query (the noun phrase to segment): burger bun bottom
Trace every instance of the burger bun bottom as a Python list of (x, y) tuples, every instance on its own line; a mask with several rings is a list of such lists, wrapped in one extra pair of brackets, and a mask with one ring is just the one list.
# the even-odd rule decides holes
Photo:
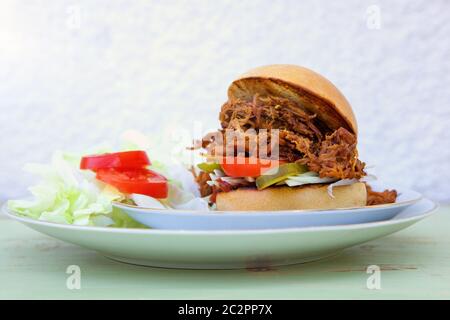
[(333, 187), (333, 198), (329, 195), (327, 190), (328, 184), (314, 184), (295, 187), (282, 186), (276, 187), (271, 187), (263, 190), (259, 190), (248, 188), (243, 188), (227, 192), (221, 192), (217, 194), (216, 203), (218, 211), (266, 211), (295, 210), (318, 209), (318, 210), (344, 208), (362, 207), (366, 205), (367, 195), (366, 187), (364, 183), (358, 182), (350, 185), (340, 186)]

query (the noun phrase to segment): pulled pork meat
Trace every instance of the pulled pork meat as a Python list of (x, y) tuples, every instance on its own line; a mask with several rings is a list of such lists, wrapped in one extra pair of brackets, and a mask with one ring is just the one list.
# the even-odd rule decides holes
[(275, 97), (263, 97), (255, 95), (251, 102), (240, 100), (225, 103), (222, 107), (220, 115), (220, 121), (223, 129), (245, 130), (252, 129), (284, 129), (289, 130), (299, 135), (312, 139), (321, 140), (322, 136), (321, 129), (318, 122), (314, 123), (315, 115), (311, 115), (297, 106), (287, 99)]
[(201, 171), (197, 174), (193, 171), (192, 171), (194, 175), (196, 183), (199, 185), (199, 189), (201, 197), (205, 197), (211, 195), (210, 201), (213, 203), (215, 202), (215, 198), (218, 192), (226, 192), (243, 187), (253, 187), (254, 183), (247, 181), (242, 181), (241, 183), (237, 183), (231, 184), (225, 181), (220, 178), (216, 179), (216, 184), (211, 186), (208, 183), (208, 181), (211, 181), (210, 175), (208, 173)]
[(373, 190), (370, 186), (366, 184), (367, 194), (367, 205), (376, 205), (381, 204), (394, 203), (398, 195), (396, 190), (385, 190), (381, 192), (377, 192)]
[(206, 172), (200, 171), (196, 176), (195, 171), (191, 171), (194, 175), (196, 183), (198, 184), (200, 193), (202, 197), (208, 196), (213, 192), (212, 188), (207, 182), (211, 180), (209, 174)]
[[(283, 146), (287, 141), (289, 153), (287, 157), (288, 161), (295, 161), (299, 163), (304, 164), (312, 171), (319, 173), (319, 177), (327, 177), (341, 179), (359, 179), (365, 175), (364, 168), (365, 164), (358, 159), (356, 144), (356, 137), (344, 128), (341, 127), (332, 133), (326, 135), (324, 140), (316, 142), (283, 130), (280, 134), (280, 145)], [(294, 153), (296, 151), (300, 152), (300, 156)]]
[[(287, 99), (275, 97), (260, 97), (255, 95), (252, 101), (237, 100), (225, 103), (222, 107), (220, 115), (222, 130), (207, 134), (202, 141), (202, 147), (206, 148), (208, 155), (215, 156), (232, 155), (260, 157), (259, 146), (263, 145), (266, 149), (267, 157), (275, 156), (271, 153), (278, 146), (278, 157), (283, 160), (305, 164), (311, 171), (318, 172), (320, 176), (341, 179), (359, 178), (365, 175), (364, 170), (364, 163), (359, 160), (356, 147), (356, 137), (346, 129), (342, 127), (334, 131), (329, 130), (315, 115), (309, 114)], [(226, 131), (232, 129), (231, 144)], [(276, 134), (273, 129), (278, 129)]]
[[(289, 100), (279, 97), (255, 95), (251, 101), (239, 100), (228, 101), (222, 106), (219, 119), (222, 129), (208, 134), (197, 144), (198, 148), (205, 148), (208, 156), (227, 156), (263, 157), (260, 148), (264, 146), (266, 158), (275, 158), (290, 162), (296, 162), (306, 165), (310, 170), (318, 173), (321, 178), (328, 177), (338, 179), (359, 179), (366, 175), (364, 171), (365, 164), (358, 159), (357, 140), (355, 135), (343, 127), (333, 130), (328, 127), (318, 119), (316, 114), (311, 114)], [(197, 176), (202, 195), (213, 194), (212, 202), (218, 192), (226, 192), (230, 187), (226, 184), (211, 187), (206, 184), (207, 176)], [(395, 191), (385, 191), (381, 193), (375, 193), (371, 189), (367, 204), (374, 204), (394, 202), (396, 197)], [(232, 135), (227, 134), (232, 131)]]
[(212, 190), (211, 195), (209, 200), (211, 203), (215, 203), (216, 201), (217, 194), (220, 192), (227, 192), (241, 188), (245, 187), (249, 187), (254, 188), (254, 183), (248, 181), (236, 184), (231, 184), (225, 181), (220, 178), (218, 178), (215, 182), (216, 182), (216, 184), (212, 186)]

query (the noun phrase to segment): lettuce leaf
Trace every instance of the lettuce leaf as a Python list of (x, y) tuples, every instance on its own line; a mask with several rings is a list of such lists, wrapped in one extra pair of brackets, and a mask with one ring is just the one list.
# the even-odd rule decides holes
[(329, 183), (337, 180), (333, 178), (320, 178), (318, 174), (315, 172), (308, 171), (308, 172), (301, 174), (293, 176), (289, 176), (284, 182), (289, 186), (291, 187), (298, 186), (306, 184)]
[(125, 196), (113, 187), (96, 180), (93, 172), (78, 169), (80, 157), (75, 155), (56, 152), (52, 157), (51, 164), (47, 165), (35, 164), (29, 164), (25, 166), (25, 170), (40, 177), (40, 182), (29, 189), (34, 198), (30, 200), (9, 200), (8, 205), (9, 209), (21, 215), (44, 221), (66, 224), (102, 226), (137, 227), (141, 227), (125, 214), (113, 211), (112, 201), (124, 199)]
[[(39, 164), (29, 164), (25, 166), (25, 170), (39, 177), (40, 181), (29, 189), (33, 197), (29, 200), (9, 200), (8, 205), (10, 210), (24, 216), (49, 222), (80, 225), (105, 226), (128, 228), (142, 228), (146, 227), (135, 221), (119, 209), (113, 208), (112, 201), (122, 201), (126, 199), (126, 195), (121, 193), (116, 189), (97, 180), (94, 173), (88, 170), (80, 170), (79, 165), (82, 154), (55, 152), (51, 159), (51, 163), (47, 165)], [(169, 187), (169, 195), (167, 199), (161, 200), (139, 195), (131, 195), (131, 197), (138, 196), (144, 206), (149, 203), (161, 203), (162, 208), (208, 210), (208, 202), (200, 197), (198, 187), (192, 174), (185, 165), (172, 161), (167, 157), (167, 153), (158, 148), (167, 144), (159, 143), (160, 137), (150, 138), (137, 131), (131, 130), (122, 135), (122, 141), (120, 151), (133, 150), (146, 150), (153, 164), (149, 168), (163, 175), (168, 179)], [(97, 154), (115, 151), (109, 145), (105, 144), (100, 149), (99, 147), (88, 150), (84, 154)], [(153, 155), (158, 155), (158, 160), (154, 159)]]
[(112, 218), (114, 222), (111, 226), (111, 227), (124, 228), (148, 228), (148, 227), (134, 220), (121, 210), (117, 208), (114, 207), (112, 213)]

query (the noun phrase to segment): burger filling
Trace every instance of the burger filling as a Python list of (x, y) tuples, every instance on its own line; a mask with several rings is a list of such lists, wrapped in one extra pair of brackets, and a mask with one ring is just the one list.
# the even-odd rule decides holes
[[(255, 95), (251, 101), (237, 100), (227, 102), (222, 106), (219, 119), (221, 124), (221, 130), (207, 134), (197, 146), (206, 149), (206, 155), (211, 159), (223, 159), (227, 157), (253, 159), (262, 158), (279, 160), (279, 164), (297, 164), (297, 168), (306, 168), (297, 172), (296, 178), (283, 177), (277, 176), (276, 184), (299, 185), (299, 181), (304, 182), (312, 181), (327, 183), (340, 180), (350, 182), (354, 182), (366, 175), (364, 170), (365, 164), (358, 159), (357, 144), (356, 136), (346, 128), (342, 127), (334, 130), (325, 125), (317, 116), (302, 109), (288, 99), (270, 96), (261, 96)], [(221, 170), (216, 169), (210, 172), (202, 171), (196, 176), (202, 196), (211, 195), (210, 201), (215, 203), (215, 198), (218, 192), (225, 192), (244, 187), (257, 187), (257, 177), (229, 177)], [(368, 187), (368, 205), (395, 202), (397, 195), (395, 191), (375, 192)], [(232, 131), (232, 135), (227, 134)]]

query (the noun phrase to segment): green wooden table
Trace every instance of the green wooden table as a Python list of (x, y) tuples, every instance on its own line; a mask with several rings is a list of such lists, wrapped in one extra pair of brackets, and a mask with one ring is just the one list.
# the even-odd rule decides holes
[[(315, 263), (277, 268), (270, 270), (175, 270), (143, 267), (123, 264), (111, 261), (91, 251), (47, 237), (4, 217), (0, 218), (0, 298), (7, 299), (204, 299), (392, 299), (400, 298), (413, 299), (450, 299), (450, 206), (444, 206), (433, 216), (399, 233), (346, 250), (339, 256)], [(365, 271), (368, 265), (378, 265), (381, 270), (381, 290), (368, 290), (366, 283), (369, 276)], [(78, 265), (81, 269), (81, 289), (69, 290), (66, 285), (67, 277), (66, 270), (69, 265)]]

